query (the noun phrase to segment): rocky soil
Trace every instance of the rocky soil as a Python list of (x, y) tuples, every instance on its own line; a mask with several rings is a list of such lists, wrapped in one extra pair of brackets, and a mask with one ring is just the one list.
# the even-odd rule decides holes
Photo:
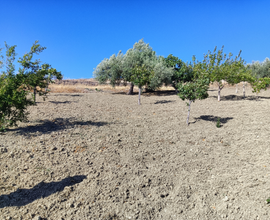
[[(29, 108), (29, 121), (0, 134), (0, 219), (48, 219), (52, 220), (91, 219), (242, 219), (270, 219), (270, 206), (266, 201), (270, 196), (270, 125), (270, 91), (262, 92), (257, 102), (249, 89), (245, 100), (231, 88), (222, 89), (222, 102), (217, 102), (217, 90), (209, 90), (210, 98), (192, 103), (190, 125), (186, 127), (187, 105), (173, 93), (143, 94), (141, 107), (137, 105), (137, 95), (130, 96), (105, 92), (95, 92), (80, 94), (50, 94), (45, 102), (39, 97), (37, 105)], [(222, 123), (220, 128), (215, 127), (218, 117)]]

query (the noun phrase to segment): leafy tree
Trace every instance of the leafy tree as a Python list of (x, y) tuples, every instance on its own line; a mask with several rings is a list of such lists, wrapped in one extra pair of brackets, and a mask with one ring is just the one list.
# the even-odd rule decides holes
[(10, 46), (5, 43), (6, 51), (6, 71), (2, 71), (2, 73), (0, 76), (0, 130), (5, 130), (6, 127), (16, 125), (16, 121), (25, 121), (27, 117), (26, 111), (26, 107), (33, 104), (32, 100), (27, 99), (27, 95), (28, 93), (25, 89), (24, 83), (26, 78), (23, 74), (19, 74), (15, 75), (15, 67), (14, 63), (16, 54), (15, 53), (15, 46)]
[(255, 78), (255, 79), (251, 84), (251, 85), (253, 89), (252, 93), (253, 92), (256, 93), (256, 101), (258, 98), (258, 94), (262, 89), (266, 90), (269, 87), (270, 83), (270, 78), (266, 77), (262, 78)]
[(243, 98), (245, 98), (245, 87), (247, 82), (249, 82), (251, 85), (255, 80), (255, 79), (251, 72), (246, 66), (242, 66), (242, 68), (241, 68), (231, 76), (231, 81), (233, 81), (234, 82), (230, 84), (235, 84), (236, 86), (236, 94), (238, 91), (238, 85), (241, 81), (243, 85)]
[(261, 78), (270, 77), (270, 62), (269, 58), (266, 58), (263, 62), (255, 61), (252, 62), (252, 64), (248, 64), (247, 67), (249, 69), (252, 71), (252, 75), (257, 78)]
[(162, 83), (167, 83), (171, 77), (172, 73), (172, 69), (167, 67), (162, 57), (158, 57), (153, 49), (141, 39), (140, 41), (135, 43), (133, 48), (129, 49), (124, 56), (120, 50), (117, 56), (113, 55), (108, 59), (104, 59), (97, 67), (94, 71), (94, 75), (97, 80), (101, 83), (105, 83), (109, 80), (111, 85), (115, 86), (121, 82), (131, 82), (130, 87), (128, 94), (133, 94), (134, 85), (131, 79), (135, 67), (142, 66), (144, 65), (146, 69), (153, 69), (155, 73), (154, 77), (151, 77), (152, 81), (147, 82), (146, 84), (150, 89), (154, 89), (162, 85)]
[(36, 96), (37, 92), (40, 96), (48, 94), (46, 89), (49, 83), (53, 82), (53, 77), (57, 78), (58, 80), (62, 80), (62, 76), (61, 72), (57, 72), (57, 70), (53, 68), (48, 64), (45, 64), (47, 63), (41, 65), (41, 61), (37, 59), (34, 61), (32, 61), (34, 54), (39, 55), (44, 49), (45, 51), (46, 47), (43, 47), (36, 41), (31, 48), (30, 52), (26, 53), (21, 59), (20, 57), (18, 62), (24, 67), (19, 69), (19, 73), (25, 74), (27, 79), (25, 83), (27, 86), (28, 91), (33, 91), (33, 99), (35, 103), (36, 101)]
[(223, 53), (224, 46), (223, 45), (222, 49), (217, 51), (217, 47), (216, 46), (213, 52), (209, 51), (205, 56), (204, 54), (204, 59), (201, 66), (203, 71), (208, 74), (211, 83), (217, 82), (218, 86), (218, 101), (220, 101), (220, 95), (221, 91), (224, 87), (224, 83), (222, 82), (226, 81), (229, 84), (233, 85), (239, 83), (241, 79), (240, 74), (245, 72), (243, 71), (245, 68), (244, 64), (244, 60), (240, 57), (241, 53), (241, 50), (239, 53), (233, 60), (232, 55), (232, 53), (229, 53), (229, 55)]
[[(6, 51), (6, 56), (5, 69), (0, 76), (0, 130), (4, 130), (10, 126), (16, 126), (18, 121), (22, 122), (27, 120), (27, 107), (35, 104), (35, 100), (27, 98), (30, 91), (35, 85), (40, 87), (37, 89), (45, 88), (47, 84), (45, 83), (47, 82), (45, 76), (51, 73), (50, 79), (56, 75), (60, 79), (62, 75), (54, 69), (49, 66), (51, 65), (45, 64), (41, 65), (41, 67), (37, 67), (31, 63), (31, 58), (25, 59), (21, 58), (20, 60), (23, 64), (24, 69), (20, 69), (19, 73), (15, 74), (15, 67), (14, 63), (16, 54), (15, 51), (15, 46), (10, 46), (5, 43)], [(31, 69), (32, 71), (25, 71), (25, 69)], [(41, 95), (45, 94), (44, 92), (40, 92)], [(34, 45), (34, 48), (37, 44), (37, 41)], [(31, 67), (31, 66), (35, 67), (32, 70)], [(44, 76), (43, 78), (39, 76)], [(3, 61), (0, 62), (3, 64)], [(0, 66), (3, 68), (3, 65)], [(38, 48), (39, 46), (35, 47)]]
[(195, 61), (195, 55), (193, 58), (193, 65), (191, 64), (190, 63), (188, 68), (192, 69), (193, 73), (193, 78), (186, 82), (184, 80), (178, 83), (177, 86), (178, 91), (178, 95), (183, 101), (185, 100), (189, 101), (187, 102), (188, 108), (188, 114), (186, 122), (188, 126), (189, 124), (189, 119), (190, 113), (191, 103), (194, 102), (199, 99), (199, 100), (206, 99), (208, 96), (209, 83), (210, 83), (208, 76), (204, 73), (201, 72), (203, 64)]
[[(154, 90), (158, 88), (164, 84), (165, 86), (169, 86), (167, 85), (171, 84), (171, 79), (173, 75), (173, 68), (169, 67), (167, 67), (166, 62), (164, 57), (160, 56), (158, 56), (156, 60), (155, 58), (152, 62), (153, 62), (153, 75), (147, 85), (149, 90)], [(150, 64), (149, 66), (151, 67)]]
[(139, 90), (138, 103), (139, 106), (141, 103), (141, 93), (142, 87), (146, 85), (150, 81), (154, 74), (154, 71), (150, 69), (149, 69), (143, 64), (142, 66), (136, 65), (132, 70), (132, 74), (130, 79), (132, 83), (133, 83), (138, 86)]
[(253, 80), (254, 81), (250, 82), (253, 89), (252, 93), (253, 92), (256, 93), (256, 97), (258, 98), (258, 93), (262, 90), (260, 89), (265, 89), (265, 90), (269, 87), (270, 83), (270, 62), (269, 58), (266, 58), (263, 62), (255, 61), (257, 62), (253, 61), (251, 64), (247, 64), (246, 68), (250, 71), (252, 76), (253, 76)]
[(165, 61), (168, 67), (172, 67), (173, 69), (173, 74), (171, 78), (171, 84), (176, 90), (177, 88), (177, 84), (181, 82), (189, 82), (192, 80), (193, 76), (193, 72), (189, 65), (185, 63), (180, 59), (177, 57), (170, 54), (166, 59), (165, 57)]
[[(127, 79), (127, 81), (131, 81), (131, 77), (133, 74), (133, 69), (138, 66), (142, 67), (143, 65), (148, 69), (153, 69), (155, 64), (154, 62), (157, 58), (156, 53), (150, 46), (151, 45), (147, 44), (141, 39), (133, 45), (133, 48), (129, 49), (126, 53), (124, 57), (123, 68), (124, 69), (123, 74), (123, 78)], [(133, 93), (132, 88), (133, 90), (133, 86), (130, 91), (130, 93)], [(145, 83), (149, 85), (150, 82)], [(131, 85), (133, 84), (132, 82)]]
[(120, 50), (117, 56), (114, 54), (108, 59), (106, 58), (99, 64), (98, 65), (94, 71), (95, 78), (99, 81), (99, 83), (103, 84), (107, 82), (109, 80), (111, 85), (114, 86), (119, 84), (122, 80), (126, 80), (122, 77), (123, 68), (122, 64), (123, 60), (123, 55), (121, 51)]

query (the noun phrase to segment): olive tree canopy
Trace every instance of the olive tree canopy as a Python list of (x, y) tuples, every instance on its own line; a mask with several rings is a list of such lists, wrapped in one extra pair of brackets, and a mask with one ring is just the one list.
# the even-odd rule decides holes
[(171, 77), (173, 74), (173, 68), (167, 66), (164, 58), (156, 55), (156, 52), (147, 44), (141, 39), (133, 45), (133, 48), (129, 49), (124, 55), (121, 51), (116, 55), (112, 55), (109, 59), (105, 59), (98, 65), (94, 71), (94, 77), (101, 83), (106, 83), (108, 80), (113, 87), (121, 82), (130, 82), (131, 84), (130, 90), (128, 94), (132, 94), (134, 85), (132, 81), (135, 79), (131, 76), (134, 74), (134, 68), (143, 67), (149, 70), (154, 71), (154, 75), (150, 78), (146, 84), (150, 89), (155, 89), (161, 86), (164, 83), (169, 85)]

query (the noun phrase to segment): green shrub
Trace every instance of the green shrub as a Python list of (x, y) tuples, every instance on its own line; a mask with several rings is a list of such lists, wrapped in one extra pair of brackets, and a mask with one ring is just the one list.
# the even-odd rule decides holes
[(216, 127), (219, 128), (221, 127), (220, 120), (220, 118), (217, 119)]
[[(51, 83), (54, 76), (58, 79), (62, 79), (61, 73), (56, 71), (56, 69), (51, 68), (49, 64), (45, 64), (41, 65), (39, 59), (33, 62), (32, 59), (34, 54), (38, 54), (46, 48), (40, 46), (37, 40), (32, 47), (30, 52), (26, 54), (21, 58), (19, 60), (23, 68), (19, 68), (19, 73), (15, 74), (15, 67), (14, 63), (16, 54), (15, 53), (15, 46), (9, 46), (5, 43), (6, 50), (5, 69), (0, 76), (0, 128), (1, 132), (10, 126), (16, 126), (18, 121), (22, 122), (27, 120), (28, 113), (26, 111), (28, 106), (35, 105), (35, 95), (37, 91), (39, 95), (46, 95), (47, 93), (45, 89), (50, 81)], [(0, 68), (3, 68), (4, 60), (4, 56), (1, 56), (2, 60), (0, 60)], [(29, 98), (29, 94), (34, 90), (34, 98)]]

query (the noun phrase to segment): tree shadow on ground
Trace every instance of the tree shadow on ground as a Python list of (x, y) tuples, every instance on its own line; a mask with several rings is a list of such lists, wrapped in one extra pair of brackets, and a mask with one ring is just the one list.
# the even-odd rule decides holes
[(223, 124), (227, 123), (228, 121), (233, 119), (233, 117), (224, 117), (224, 118), (211, 115), (203, 115), (197, 118), (195, 118), (196, 121), (194, 123), (201, 120), (213, 122), (217, 122), (219, 118), (221, 120), (219, 121)]
[[(177, 94), (176, 91), (172, 90), (162, 90), (164, 91), (159, 91), (143, 92), (140, 94), (143, 96), (166, 96), (175, 95)], [(111, 94), (116, 95), (120, 94), (123, 95), (128, 95), (127, 92), (114, 92)], [(130, 95), (136, 95), (136, 96), (140, 93), (136, 92), (132, 92), (134, 93)]]
[(153, 104), (167, 104), (168, 103), (175, 102), (175, 99), (174, 101), (170, 100), (159, 100), (161, 101), (157, 101)]
[[(77, 118), (56, 118), (52, 120), (40, 120), (35, 122), (39, 123), (39, 124), (31, 126), (15, 128), (16, 129), (6, 129), (12, 131), (16, 131), (19, 133), (17, 134), (26, 135), (32, 133), (40, 132), (44, 134), (47, 134), (53, 132), (72, 128), (76, 126), (95, 126), (100, 127), (109, 124), (108, 122), (103, 122), (83, 121), (79, 121), (75, 119)], [(38, 134), (36, 135), (41, 135), (39, 134)]]
[(83, 181), (86, 177), (85, 175), (77, 175), (72, 177), (68, 177), (58, 182), (53, 182), (47, 183), (41, 182), (32, 188), (30, 189), (17, 189), (17, 191), (13, 192), (8, 195), (1, 195), (0, 198), (0, 208), (15, 206), (24, 206), (35, 201), (36, 200), (42, 198), (47, 197), (57, 192), (63, 191), (66, 186), (72, 186)]
[(148, 96), (166, 96), (177, 95), (177, 92), (174, 90), (165, 90), (161, 91), (155, 91), (147, 92), (143, 93), (143, 95)]
[(113, 92), (110, 94), (115, 95), (127, 95), (130, 96), (137, 95), (139, 94), (135, 92), (131, 94), (127, 94), (127, 92), (123, 91), (119, 91), (117, 92)]
[[(71, 101), (63, 101), (64, 102), (58, 101), (49, 101), (50, 103), (57, 104), (67, 104), (71, 103), (71, 102)], [(74, 102), (76, 101), (72, 101), (73, 103)], [(77, 100), (76, 103), (77, 102), (78, 102)]]
[(69, 94), (65, 93), (66, 94), (58, 93), (53, 93), (57, 96), (70, 96), (74, 97), (83, 96), (82, 94), (77, 94), (67, 93)]
[[(221, 96), (221, 99), (219, 100), (224, 101), (232, 101), (247, 100), (253, 101), (255, 100), (259, 101), (261, 97), (262, 98), (265, 98), (270, 99), (270, 97), (262, 97), (258, 96), (258, 98), (255, 96), (247, 96), (244, 98), (243, 96), (233, 95), (228, 95), (226, 96)], [(208, 97), (216, 99), (219, 97), (217, 96), (210, 96)]]
[[(270, 99), (270, 97), (260, 96), (258, 96), (258, 99)], [(253, 98), (256, 100), (256, 97)]]

